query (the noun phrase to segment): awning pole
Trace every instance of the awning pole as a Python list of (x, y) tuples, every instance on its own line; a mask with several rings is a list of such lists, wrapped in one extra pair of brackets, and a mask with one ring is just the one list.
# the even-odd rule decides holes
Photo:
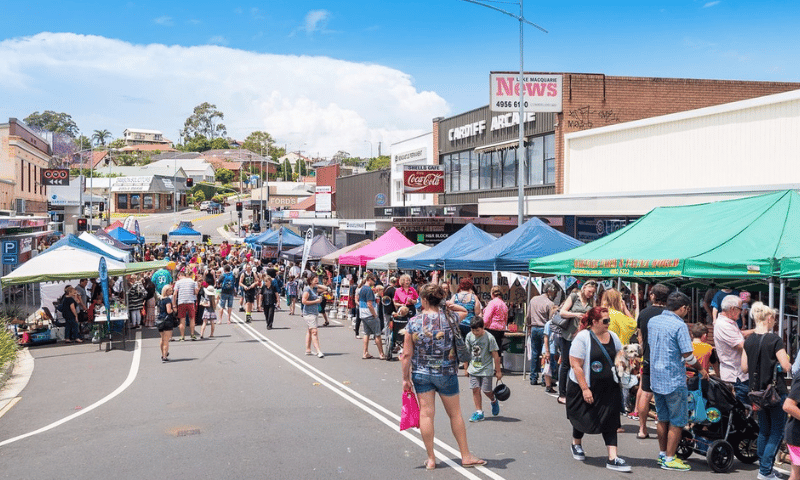
[(779, 335), (783, 338), (784, 331), (783, 330), (783, 325), (785, 306), (785, 302), (786, 288), (785, 279), (781, 278), (780, 281), (780, 287), (779, 310), (779, 318), (778, 327)]
[[(522, 308), (524, 313), (523, 318), (524, 318), (523, 331), (526, 334), (523, 338), (523, 347), (524, 352), (523, 361), (523, 380), (526, 376), (526, 370), (528, 362), (528, 358), (529, 354), (528, 349), (528, 337), (529, 333), (527, 323), (528, 314), (527, 313), (527, 309), (529, 305), (531, 290), (531, 275), (528, 271), (528, 281), (526, 287), (526, 299), (525, 304)], [(545, 348), (544, 344), (542, 348)], [(541, 380), (544, 382), (544, 379)], [(543, 292), (539, 292), (540, 294)], [(548, 351), (549, 353), (549, 346)]]
[(768, 304), (770, 308), (774, 308), (774, 282), (773, 278), (769, 278), (768, 291)]

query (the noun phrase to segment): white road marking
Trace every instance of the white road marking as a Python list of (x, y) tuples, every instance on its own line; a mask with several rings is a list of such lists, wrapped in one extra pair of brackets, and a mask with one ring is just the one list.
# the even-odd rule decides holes
[[(425, 450), (423, 441), (407, 431), (399, 432), (399, 426), (400, 416), (394, 413), (329, 376), (288, 351), (258, 331), (250, 324), (245, 323), (238, 315), (233, 314), (238, 324), (253, 338), (270, 350), (322, 385), (363, 410)], [(474, 480), (481, 479), (468, 470), (456, 463), (440, 451), (435, 449), (436, 457), (465, 477)], [(455, 456), (459, 457), (461, 452), (435, 437), (434, 443)], [(504, 478), (485, 467), (476, 467), (476, 470), (495, 480), (504, 480)], [(419, 429), (414, 429), (417, 433)]]
[(48, 431), (66, 423), (87, 413), (106, 403), (116, 397), (130, 386), (136, 378), (140, 364), (141, 354), (141, 330), (136, 332), (136, 337), (132, 361), (128, 376), (122, 384), (110, 394), (89, 406), (66, 417), (34, 431), (0, 442), (0, 447), (4, 446), (29, 437)]

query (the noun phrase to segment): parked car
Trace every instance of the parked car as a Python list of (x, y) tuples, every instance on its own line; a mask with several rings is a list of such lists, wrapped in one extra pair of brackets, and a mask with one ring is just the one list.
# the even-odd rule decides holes
[(210, 201), (202, 201), (200, 205), (200, 210), (203, 211), (210, 211), (210, 206), (212, 202)]
[(216, 202), (212, 201), (209, 206), (209, 212), (217, 212), (222, 213), (223, 208), (221, 204)]

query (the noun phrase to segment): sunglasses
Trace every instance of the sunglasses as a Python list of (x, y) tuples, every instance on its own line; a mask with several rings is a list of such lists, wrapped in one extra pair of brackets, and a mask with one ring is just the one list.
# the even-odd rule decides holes
[(603, 324), (610, 324), (610, 318), (603, 318), (602, 320)]

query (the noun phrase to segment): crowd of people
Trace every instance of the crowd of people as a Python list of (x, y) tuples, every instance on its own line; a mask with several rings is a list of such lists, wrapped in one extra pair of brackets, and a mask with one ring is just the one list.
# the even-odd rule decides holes
[[(794, 465), (800, 461), (800, 390), (800, 386), (786, 387), (784, 373), (800, 371), (800, 359), (792, 367), (782, 338), (773, 332), (777, 312), (760, 302), (751, 303), (750, 294), (724, 289), (711, 292), (703, 299), (700, 323), (687, 322), (693, 304), (688, 296), (664, 284), (653, 284), (641, 298), (585, 279), (566, 291), (555, 282), (547, 283), (529, 301), (526, 322), (530, 352), (530, 385), (541, 385), (563, 405), (572, 430), (571, 453), (576, 460), (586, 459), (582, 445), (585, 435), (600, 434), (607, 448), (607, 468), (626, 473), (632, 469), (618, 453), (618, 435), (621, 431), (621, 415), (639, 422), (637, 438), (647, 440), (651, 403), (655, 404), (658, 445), (656, 463), (666, 470), (689, 471), (690, 466), (675, 455), (683, 430), (688, 425), (687, 375), (714, 376), (727, 383), (741, 403), (751, 406), (750, 392), (758, 392), (774, 384), (781, 403), (754, 410), (760, 428), (757, 441), (760, 479), (778, 479), (772, 467), (781, 442), (785, 437)], [(216, 324), (232, 322), (232, 311), (237, 303), (246, 323), (251, 323), (254, 311), (263, 313), (267, 330), (273, 329), (276, 310), (282, 310), (282, 296), (289, 315), (301, 314), (305, 328), (305, 354), (324, 358), (318, 329), (329, 325), (327, 310), (342, 296), (355, 336), (363, 341), (362, 359), (372, 359), (371, 340), (380, 359), (398, 355), (402, 358), (403, 389), (416, 392), (420, 407), (420, 429), (428, 453), (425, 468), (434, 469), (433, 424), (435, 392), (439, 394), (466, 467), (486, 464), (469, 451), (458, 395), (458, 369), (463, 368), (468, 376), (475, 409), (469, 420), (476, 423), (486, 418), (481, 401), (487, 396), (493, 417), (501, 412), (493, 391), (503, 376), (500, 357), (510, 313), (499, 287), (492, 287), (485, 305), (470, 278), (463, 278), (453, 290), (437, 271), (390, 276), (385, 272), (375, 273), (313, 265), (303, 270), (293, 263), (262, 260), (249, 245), (166, 243), (148, 245), (142, 253), (144, 260), (168, 259), (168, 267), (148, 274), (112, 279), (111, 294), (126, 299), (132, 328), (156, 327), (161, 335), (161, 361), (169, 362), (169, 342), (213, 338)], [(66, 342), (82, 342), (81, 322), (90, 322), (103, 295), (96, 279), (83, 279), (74, 287), (68, 286), (58, 308), (66, 323)], [(385, 345), (382, 336), (392, 333), (391, 324), (402, 325), (400, 345)], [(473, 359), (461, 363), (456, 354), (456, 338), (464, 341)], [(800, 480), (800, 470), (792, 469), (792, 479)], [(714, 345), (707, 342), (712, 324)]]

